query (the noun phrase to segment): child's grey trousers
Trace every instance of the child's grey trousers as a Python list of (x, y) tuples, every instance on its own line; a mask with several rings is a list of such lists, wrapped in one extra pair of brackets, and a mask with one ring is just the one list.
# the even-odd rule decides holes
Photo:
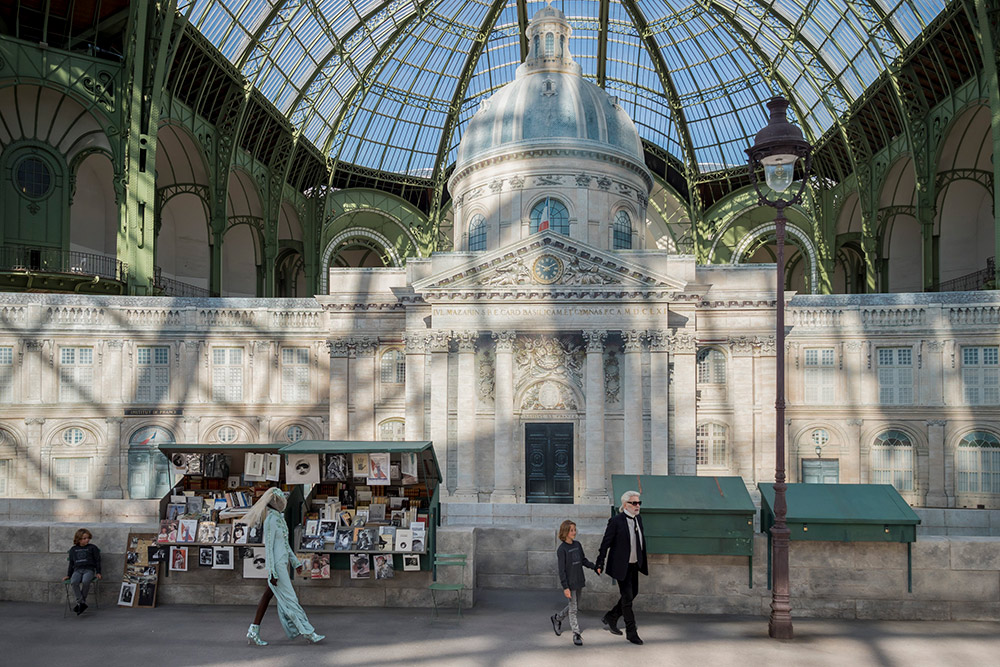
[(572, 632), (576, 634), (580, 634), (580, 629), (578, 621), (578, 605), (582, 589), (574, 590), (570, 589), (571, 596), (566, 607), (556, 614), (556, 619), (561, 622), (568, 616)]

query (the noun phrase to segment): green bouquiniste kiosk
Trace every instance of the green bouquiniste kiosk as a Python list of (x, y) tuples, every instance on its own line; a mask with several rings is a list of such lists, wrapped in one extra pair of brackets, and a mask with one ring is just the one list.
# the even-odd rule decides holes
[[(892, 485), (876, 484), (816, 484), (795, 483), (787, 485), (786, 497), (787, 507), (786, 521), (792, 541), (886, 542), (907, 543), (907, 577), (908, 591), (912, 592), (912, 564), (911, 545), (916, 539), (916, 527), (921, 520)], [(761, 529), (768, 537), (768, 585), (770, 588), (771, 570), (770, 529), (774, 523), (774, 483), (760, 483), (761, 499)]]
[(748, 558), (749, 584), (752, 588), (753, 519), (756, 508), (741, 477), (716, 477), (637, 475), (612, 475), (613, 499), (612, 516), (616, 511), (622, 494), (630, 490), (638, 491), (643, 499), (641, 512), (648, 554), (678, 554), (744, 556)]

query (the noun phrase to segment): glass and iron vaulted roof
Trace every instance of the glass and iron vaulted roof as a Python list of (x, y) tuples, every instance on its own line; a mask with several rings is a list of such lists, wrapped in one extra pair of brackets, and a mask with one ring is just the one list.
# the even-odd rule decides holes
[[(573, 29), (570, 47), (585, 76), (616, 97), (635, 122), (641, 137), (664, 151), (691, 175), (745, 165), (744, 151), (765, 121), (764, 101), (778, 93), (792, 99), (790, 114), (813, 142), (833, 127), (946, 6), (947, 0), (556, 0), (552, 5), (564, 12)], [(190, 0), (179, 2), (179, 9), (312, 143), (335, 161), (396, 173), (431, 177), (454, 163), (461, 134), (482, 100), (510, 82), (527, 49), (522, 32), (532, 16), (548, 3), (518, 0)]]

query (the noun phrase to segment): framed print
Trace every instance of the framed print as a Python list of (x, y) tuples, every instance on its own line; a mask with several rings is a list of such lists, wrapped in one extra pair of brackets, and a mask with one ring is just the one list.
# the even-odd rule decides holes
[(243, 578), (251, 578), (266, 579), (268, 575), (266, 563), (266, 551), (264, 547), (252, 547), (250, 557), (243, 559)]
[(401, 484), (406, 485), (417, 484), (417, 453), (401, 453), (400, 467), (401, 477)]
[(370, 561), (369, 554), (363, 553), (360, 554), (356, 553), (350, 555), (351, 573), (351, 579), (366, 579), (370, 578)]
[(330, 555), (325, 553), (323, 554), (316, 554), (312, 557), (310, 565), (311, 569), (309, 573), (312, 579), (330, 579)]
[(155, 607), (158, 584), (156, 576), (142, 580), (138, 583), (135, 606), (138, 607), (150, 608)]
[(319, 519), (311, 519), (306, 521), (304, 532), (305, 536), (316, 536), (320, 534), (319, 530), (320, 524)]
[(216, 525), (214, 521), (203, 521), (198, 524), (197, 538), (197, 542), (204, 544), (211, 544), (215, 541)]
[(323, 549), (326, 543), (325, 538), (321, 535), (316, 536), (303, 536), (300, 547), (303, 550), (318, 551)]
[(240, 484), (240, 475), (230, 475), (227, 479), (227, 489), (235, 489), (239, 488)]
[(237, 544), (246, 544), (248, 537), (248, 526), (243, 523), (234, 523), (232, 530), (231, 541)]
[(389, 453), (371, 453), (369, 456), (369, 471), (367, 477), (367, 484), (371, 486), (378, 485), (388, 485), (390, 482), (390, 457)]
[(402, 558), (404, 571), (420, 571), (420, 555), (414, 554), (403, 554)]
[(232, 536), (232, 531), (233, 527), (232, 524), (217, 524), (215, 530), (214, 543), (218, 544), (221, 543), (228, 543), (233, 541)]
[(295, 554), (301, 564), (302, 569), (301, 573), (295, 573), (302, 579), (312, 579), (312, 561), (314, 554), (299, 552)]
[(213, 547), (199, 547), (199, 566), (208, 567), (212, 567), (214, 562)]
[(343, 528), (336, 531), (333, 545), (333, 549), (337, 551), (348, 551), (351, 549), (352, 539), (352, 529), (348, 528)]
[(405, 552), (411, 551), (412, 543), (412, 531), (408, 529), (400, 529), (402, 528), (396, 530), (395, 539), (396, 537), (395, 549), (396, 551)]
[(170, 571), (188, 571), (188, 547), (171, 546), (170, 551)]
[(135, 604), (136, 584), (123, 581), (121, 587), (117, 604), (120, 606), (131, 607)]
[(214, 558), (213, 569), (234, 569), (233, 546), (218, 546), (213, 547), (214, 553)]
[(158, 544), (152, 544), (147, 549), (147, 559), (150, 563), (167, 562), (169, 555), (169, 547)]
[(319, 454), (296, 454), (287, 456), (286, 461), (285, 480), (287, 484), (318, 484), (320, 481)]
[(347, 481), (348, 475), (348, 463), (346, 454), (326, 454), (323, 472), (323, 481), (329, 481), (342, 482)]
[(367, 453), (356, 453), (352, 455), (352, 469), (353, 477), (357, 478), (362, 477), (368, 477), (369, 471), (369, 459)]
[(375, 579), (389, 579), (394, 577), (393, 558), (392, 554), (377, 554), (372, 557), (374, 562)]
[(198, 530), (198, 519), (182, 519), (179, 521), (179, 525), (176, 542), (192, 543), (196, 541)]
[(175, 519), (171, 520), (165, 519), (160, 521), (160, 529), (157, 538), (157, 543), (171, 543), (177, 541), (177, 534), (178, 520)]
[(264, 476), (267, 481), (280, 481), (280, 454), (265, 454), (265, 471)]

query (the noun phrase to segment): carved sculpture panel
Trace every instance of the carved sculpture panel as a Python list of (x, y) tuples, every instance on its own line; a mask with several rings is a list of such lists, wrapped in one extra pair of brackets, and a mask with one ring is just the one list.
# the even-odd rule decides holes
[(585, 359), (585, 353), (582, 347), (569, 340), (546, 336), (521, 336), (514, 341), (515, 391), (519, 391), (528, 385), (542, 379), (549, 379), (563, 382), (582, 391), (583, 366)]

